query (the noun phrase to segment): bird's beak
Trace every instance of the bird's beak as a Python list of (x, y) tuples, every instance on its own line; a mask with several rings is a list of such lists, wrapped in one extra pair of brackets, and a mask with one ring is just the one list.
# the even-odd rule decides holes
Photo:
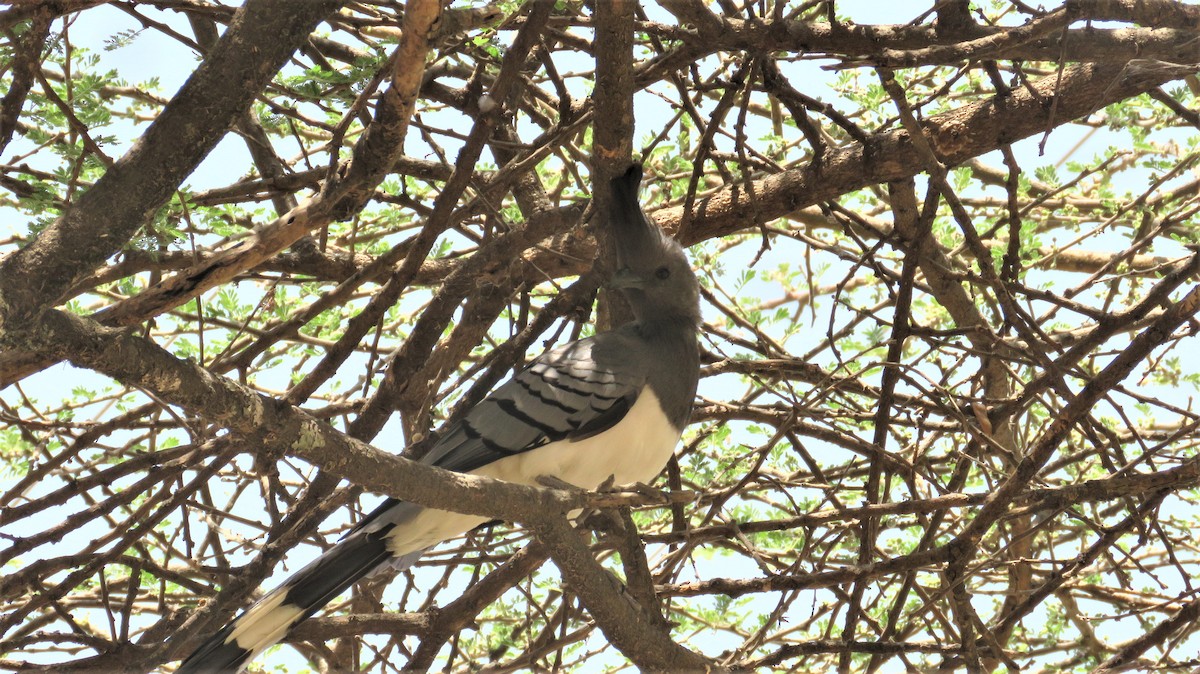
[(643, 284), (641, 279), (633, 272), (627, 266), (616, 271), (612, 276), (607, 286), (613, 289), (641, 288)]

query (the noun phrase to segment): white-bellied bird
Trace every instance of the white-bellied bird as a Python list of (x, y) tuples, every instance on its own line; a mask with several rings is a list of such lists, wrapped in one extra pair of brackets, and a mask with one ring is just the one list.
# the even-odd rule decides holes
[[(700, 320), (698, 284), (682, 248), (646, 217), (637, 201), (642, 169), (636, 165), (611, 182), (613, 205), (611, 217), (599, 225), (608, 229), (616, 256), (615, 272), (608, 286), (621, 290), (636, 320), (617, 328), (549, 350), (446, 429), (421, 461), (442, 468), (533, 486), (545, 475), (585, 489), (594, 489), (612, 478), (616, 485), (651, 481), (669, 461), (689, 417), (699, 375), (698, 329)], [(431, 547), (484, 523), (487, 518), (428, 508), (396, 499), (388, 499), (334, 546), (236, 617), (193, 652), (176, 671), (186, 673), (237, 671), (363, 577), (385, 568), (406, 569)]]

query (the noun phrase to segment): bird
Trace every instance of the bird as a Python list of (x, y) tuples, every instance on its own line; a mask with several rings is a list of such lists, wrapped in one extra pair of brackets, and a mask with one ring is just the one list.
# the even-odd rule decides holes
[[(449, 470), (529, 485), (542, 484), (548, 479), (584, 489), (651, 482), (669, 461), (689, 420), (699, 377), (699, 286), (683, 248), (645, 215), (638, 198), (643, 169), (636, 163), (608, 183), (613, 205), (606, 223), (616, 261), (609, 285), (625, 296), (633, 316), (632, 322), (550, 349), (445, 428), (421, 462)], [(240, 671), (256, 656), (361, 579), (385, 569), (408, 569), (427, 549), (485, 523), (488, 518), (429, 508), (390, 497), (360, 522), (336, 544), (241, 613), (192, 652), (175, 671), (185, 674)]]

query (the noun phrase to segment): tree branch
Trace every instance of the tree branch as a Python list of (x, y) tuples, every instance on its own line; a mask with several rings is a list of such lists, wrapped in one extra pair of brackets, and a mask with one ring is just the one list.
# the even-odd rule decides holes
[[(239, 10), (227, 32), (129, 153), (123, 156), (53, 224), (40, 233), (37, 239), (0, 262), (0, 343), (10, 344), (10, 335), (29, 326), (41, 312), (52, 306), (73, 285), (121, 249), (218, 142), (316, 25), (342, 3), (337, 0), (314, 0), (297, 5), (285, 0), (250, 0)], [(273, 39), (264, 44), (258, 37), (272, 34)]]

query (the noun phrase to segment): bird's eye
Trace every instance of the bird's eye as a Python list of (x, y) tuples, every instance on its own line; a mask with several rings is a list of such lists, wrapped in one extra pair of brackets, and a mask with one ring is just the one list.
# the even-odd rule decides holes
[(658, 279), (663, 280), (667, 279), (670, 275), (670, 271), (668, 267), (664, 266), (656, 269), (655, 275)]

